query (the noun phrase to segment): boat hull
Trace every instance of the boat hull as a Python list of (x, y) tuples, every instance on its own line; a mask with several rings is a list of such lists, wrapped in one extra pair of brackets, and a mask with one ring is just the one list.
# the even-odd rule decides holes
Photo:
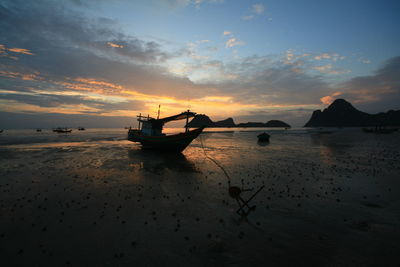
[(129, 129), (128, 134), (128, 140), (133, 142), (137, 142), (141, 143), (143, 149), (149, 149), (170, 152), (180, 152), (184, 150), (192, 141), (199, 136), (205, 127), (202, 127), (197, 129), (186, 132), (173, 135), (168, 135), (152, 136), (144, 135), (138, 130)]

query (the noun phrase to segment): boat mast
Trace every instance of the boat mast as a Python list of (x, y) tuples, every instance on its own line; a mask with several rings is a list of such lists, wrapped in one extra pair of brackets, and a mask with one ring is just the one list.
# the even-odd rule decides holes
[(139, 122), (138, 125), (138, 130), (140, 130), (141, 124), (141, 120), (140, 122), (142, 115), (141, 117), (141, 112), (138, 117), (139, 118), (138, 121)]
[(185, 132), (188, 132), (188, 128), (189, 114), (189, 108), (187, 111), (186, 123), (185, 128), (186, 129)]
[(160, 113), (160, 103), (159, 105), (158, 114), (157, 119), (159, 119)]

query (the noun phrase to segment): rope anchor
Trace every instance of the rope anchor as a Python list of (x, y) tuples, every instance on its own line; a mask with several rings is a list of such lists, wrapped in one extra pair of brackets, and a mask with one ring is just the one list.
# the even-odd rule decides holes
[(211, 161), (218, 167), (222, 170), (228, 180), (228, 190), (230, 197), (234, 198), (237, 202), (239, 206), (239, 207), (236, 211), (236, 213), (243, 217), (247, 217), (248, 214), (256, 209), (256, 205), (252, 206), (249, 205), (250, 201), (266, 186), (262, 185), (251, 197), (246, 200), (245, 200), (241, 197), (241, 193), (244, 192), (249, 191), (253, 191), (253, 188), (249, 189), (244, 189), (244, 183), (243, 179), (241, 180), (242, 184), (242, 188), (240, 188), (236, 186), (231, 186), (231, 179), (227, 172), (219, 162), (218, 162), (213, 158), (207, 155), (207, 154), (204, 147), (202, 137), (200, 136), (201, 145), (206, 158), (207, 158)]

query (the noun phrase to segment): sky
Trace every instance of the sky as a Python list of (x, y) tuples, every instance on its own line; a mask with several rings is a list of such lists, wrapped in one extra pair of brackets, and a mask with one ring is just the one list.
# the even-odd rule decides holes
[(325, 109), (335, 98), (344, 98), (360, 110), (371, 113), (400, 109), (400, 1), (339, 0), (335, 1), (321, 0), (274, 0), (269, 1), (235, 0), (39, 0), (35, 1), (13, 0), (0, 0), (0, 128), (27, 128), (64, 126), (109, 127), (135, 126), (136, 115), (140, 113), (155, 117), (161, 104), (161, 117), (176, 114), (189, 109), (200, 114), (207, 114), (213, 121), (232, 117), (236, 123), (251, 121), (265, 122), (272, 119), (282, 120), (294, 126), (303, 126), (315, 109)]

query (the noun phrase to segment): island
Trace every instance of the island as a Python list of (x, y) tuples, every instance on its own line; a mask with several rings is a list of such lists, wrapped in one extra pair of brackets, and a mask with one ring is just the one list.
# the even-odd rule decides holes
[(337, 99), (332, 103), (325, 109), (323, 111), (319, 110), (315, 110), (312, 115), (308, 122), (303, 127), (357, 127), (396, 126), (400, 126), (400, 110), (394, 111), (395, 110), (390, 110), (386, 112), (382, 112), (377, 114), (371, 114), (363, 112), (358, 110), (350, 103), (343, 99)]
[(271, 120), (265, 123), (261, 122), (250, 122), (235, 124), (234, 120), (232, 118), (228, 118), (224, 120), (213, 122), (207, 115), (203, 114), (197, 114), (187, 125), (187, 127), (192, 128), (194, 128), (204, 126), (210, 128), (215, 128), (222, 127), (226, 128), (233, 127), (277, 127), (288, 128), (292, 127), (288, 124), (282, 121), (276, 120)]

